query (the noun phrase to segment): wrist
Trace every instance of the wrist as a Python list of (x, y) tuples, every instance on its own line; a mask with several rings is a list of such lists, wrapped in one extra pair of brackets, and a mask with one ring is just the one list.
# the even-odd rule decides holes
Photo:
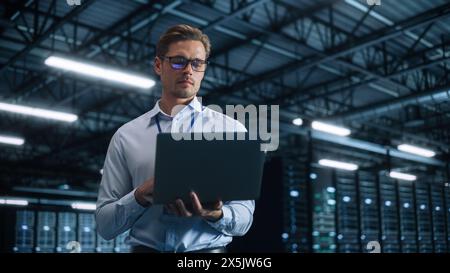
[(209, 217), (206, 219), (211, 222), (216, 222), (223, 218), (223, 211), (221, 208), (220, 210), (213, 212), (213, 214)]
[(135, 190), (134, 195), (135, 199), (138, 204), (144, 207), (147, 207), (151, 205), (151, 202), (144, 197), (145, 195), (142, 191), (141, 187), (139, 187)]

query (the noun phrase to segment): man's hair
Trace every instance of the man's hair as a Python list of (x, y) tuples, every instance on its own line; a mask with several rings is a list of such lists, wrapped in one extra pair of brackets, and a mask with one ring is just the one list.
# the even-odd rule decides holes
[(200, 29), (183, 24), (181, 24), (169, 28), (165, 33), (165, 34), (161, 36), (156, 47), (156, 56), (160, 57), (165, 55), (168, 51), (171, 44), (176, 42), (188, 40), (201, 41), (205, 49), (206, 53), (206, 58), (208, 58), (210, 53), (211, 47), (209, 39), (207, 35), (202, 33)]

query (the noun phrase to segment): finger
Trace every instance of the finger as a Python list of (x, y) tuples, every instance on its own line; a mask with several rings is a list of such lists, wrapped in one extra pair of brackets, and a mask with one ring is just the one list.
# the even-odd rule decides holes
[(181, 216), (181, 214), (178, 209), (176, 204), (175, 203), (171, 203), (169, 206), (170, 209), (172, 213), (176, 215), (177, 216)]
[(181, 209), (178, 203), (178, 199), (174, 201), (173, 206), (175, 210), (176, 215), (181, 217), (182, 216), (183, 216)]
[(201, 215), (202, 211), (203, 213), (203, 208), (201, 203), (196, 193), (195, 192), (191, 192), (190, 194), (193, 206), (194, 212), (197, 214)]
[(176, 202), (178, 209), (182, 216), (187, 217), (193, 216), (192, 215), (192, 213), (186, 209), (186, 208), (183, 201), (181, 199), (177, 199)]
[(169, 212), (177, 215), (178, 214), (176, 209), (174, 205), (172, 204), (168, 204), (165, 206), (166, 208)]

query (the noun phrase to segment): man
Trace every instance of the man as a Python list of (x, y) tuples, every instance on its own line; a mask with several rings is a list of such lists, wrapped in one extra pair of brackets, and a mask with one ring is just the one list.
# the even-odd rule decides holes
[[(164, 206), (152, 204), (156, 139), (157, 134), (163, 132), (173, 132), (175, 128), (181, 128), (186, 132), (196, 132), (210, 128), (233, 128), (234, 132), (246, 132), (245, 127), (237, 121), (211, 109), (203, 107), (196, 96), (201, 84), (207, 65), (207, 59), (210, 53), (210, 43), (208, 37), (198, 29), (185, 25), (178, 25), (169, 29), (160, 39), (157, 45), (154, 66), (155, 73), (160, 76), (162, 87), (162, 96), (152, 110), (122, 126), (114, 135), (110, 143), (104, 165), (102, 178), (98, 197), (96, 214), (97, 230), (102, 237), (109, 240), (130, 229), (130, 234), (127, 241), (135, 252), (225, 252), (225, 246), (231, 242), (233, 236), (243, 236), (249, 229), (253, 221), (254, 200), (223, 202), (219, 200), (214, 204), (203, 204), (195, 192), (191, 193), (192, 207), (188, 208), (180, 199)], [(183, 124), (190, 126), (179, 126)]]

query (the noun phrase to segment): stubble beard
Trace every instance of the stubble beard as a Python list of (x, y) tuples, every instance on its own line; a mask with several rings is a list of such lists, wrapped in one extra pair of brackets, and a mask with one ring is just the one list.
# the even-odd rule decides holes
[(194, 88), (192, 88), (187, 89), (175, 89), (171, 92), (174, 97), (179, 98), (189, 98), (195, 95), (196, 93), (195, 89)]

